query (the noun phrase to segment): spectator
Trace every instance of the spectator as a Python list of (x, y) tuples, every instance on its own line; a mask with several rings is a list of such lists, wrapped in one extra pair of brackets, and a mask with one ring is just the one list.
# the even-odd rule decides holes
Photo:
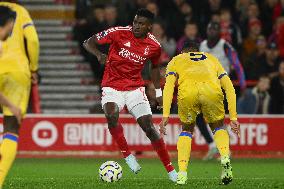
[(261, 33), (261, 21), (255, 18), (249, 21), (249, 26), (248, 24), (249, 30), (248, 36), (244, 39), (243, 45), (242, 58), (243, 61), (246, 61), (246, 58), (252, 55), (252, 54), (256, 49), (256, 42), (257, 38)]
[(205, 1), (205, 4), (201, 6), (204, 7), (200, 13), (199, 17), (199, 21), (200, 25), (199, 26), (202, 38), (206, 36), (206, 29), (207, 25), (211, 19), (212, 15), (215, 14), (219, 14), (220, 11), (222, 7), (222, 1), (220, 0), (207, 0), (209, 1)]
[(270, 85), (270, 78), (266, 75), (264, 75), (259, 78), (259, 80), (257, 84), (254, 88), (250, 89), (246, 89), (246, 90), (243, 96), (238, 99), (237, 104), (237, 112), (240, 114), (268, 114), (270, 98), (270, 96), (268, 92)]
[(161, 24), (163, 23), (155, 22), (152, 27), (152, 32), (153, 34), (160, 43), (162, 47), (162, 49), (169, 57), (173, 57), (175, 55), (176, 49), (176, 43), (174, 39), (172, 38), (167, 37), (166, 33), (165, 35), (165, 30), (163, 25)]
[(279, 49), (279, 51), (281, 58), (284, 58), (284, 39), (283, 35), (284, 31), (284, 16), (281, 16), (277, 18), (274, 28), (273, 32), (270, 36), (268, 40), (270, 41), (268, 42), (273, 42), (277, 44)]
[(258, 3), (257, 5), (254, 1), (250, 3), (247, 9), (246, 18), (244, 20), (240, 20), (240, 22), (239, 22), (242, 33), (242, 36), (247, 37), (248, 31), (249, 22), (252, 20), (259, 19), (259, 10)]
[(270, 113), (273, 114), (284, 114), (284, 62), (283, 59), (279, 66), (279, 72), (277, 76), (273, 78), (271, 82), (270, 93), (271, 98), (270, 105)]
[(194, 20), (193, 15), (192, 7), (187, 2), (183, 2), (180, 6), (180, 11), (182, 14), (184, 18), (183, 21), (183, 25), (187, 22), (193, 21)]
[(186, 40), (189, 40), (197, 42), (199, 44), (201, 42), (201, 38), (198, 35), (198, 27), (196, 23), (194, 22), (188, 22), (185, 26), (184, 31), (184, 35), (178, 40), (177, 45), (177, 53), (179, 54), (181, 52), (183, 45)]
[(136, 11), (141, 8), (146, 8), (147, 4), (151, 1), (149, 0), (126, 0), (125, 3), (126, 9), (125, 7), (125, 12), (122, 12), (122, 14), (128, 14), (127, 23), (131, 25), (132, 20), (135, 15)]
[(120, 25), (122, 25), (122, 23), (118, 20), (117, 13), (117, 9), (116, 7), (112, 5), (109, 5), (105, 7), (104, 12), (104, 17), (106, 24), (105, 28), (108, 28)]
[(180, 36), (180, 35), (183, 31), (184, 25), (185, 25), (187, 21), (192, 21), (193, 17), (192, 16), (192, 9), (190, 5), (186, 2), (183, 0), (175, 0), (175, 4), (177, 11), (176, 9), (176, 14), (174, 15), (167, 13), (170, 17), (168, 21), (170, 22), (168, 23), (175, 23), (174, 28), (170, 26), (168, 28), (171, 33), (173, 33), (173, 37), (177, 40)]
[(152, 12), (155, 16), (155, 18), (159, 17), (159, 9), (156, 3), (154, 2), (149, 2), (146, 6), (147, 9)]
[(241, 32), (240, 29), (237, 24), (236, 24), (232, 21), (232, 17), (231, 13), (229, 9), (222, 9), (221, 12), (220, 17), (221, 33), (221, 37), (230, 43), (237, 49), (241, 46), (242, 40)]
[(213, 22), (221, 23), (219, 22), (221, 22), (221, 18), (219, 13), (213, 13), (211, 16), (211, 17), (210, 21)]
[(264, 0), (260, 5), (260, 17), (261, 21), (263, 24), (263, 34), (267, 37), (272, 33), (273, 23), (273, 11), (278, 0)]
[(267, 74), (271, 77), (277, 75), (279, 65), (280, 61), (279, 52), (276, 44), (274, 43), (270, 43), (267, 48), (265, 54), (266, 56), (264, 60), (260, 61), (260, 65), (258, 69), (256, 70), (259, 70), (260, 74)]
[(273, 21), (276, 21), (277, 18), (282, 15), (283, 17), (284, 11), (284, 0), (279, 0), (275, 7), (274, 8), (273, 15), (272, 19), (273, 17)]
[(231, 45), (223, 39), (221, 39), (220, 32), (220, 24), (215, 22), (210, 22), (207, 27), (207, 39), (203, 41), (200, 45), (200, 51), (204, 52), (208, 52), (212, 54), (217, 57), (227, 73), (230, 74), (231, 72), (231, 67), (232, 69), (233, 67), (236, 72), (240, 85), (240, 86), (243, 91), (246, 88), (246, 84), (245, 77), (242, 66), (239, 60), (237, 53)]
[[(76, 21), (75, 25), (73, 29), (73, 36), (76, 41), (78, 41), (79, 44), (82, 44), (85, 39), (89, 36), (91, 35), (91, 31), (89, 29), (88, 21), (87, 21), (90, 15), (92, 10), (91, 11), (92, 4), (90, 0), (78, 0), (77, 2), (76, 0), (75, 13)], [(85, 57), (87, 53), (86, 52), (82, 46), (80, 46), (80, 50), (81, 54)]]
[(259, 68), (266, 64), (261, 62), (266, 61), (266, 55), (267, 43), (265, 38), (263, 35), (259, 35), (256, 42), (256, 50), (253, 52), (251, 56), (247, 58), (247, 61), (245, 61), (244, 67), (246, 75), (246, 78), (249, 80), (258, 80), (261, 75), (264, 74), (263, 69)]
[(257, 5), (255, 2), (251, 3), (250, 2), (250, 6), (249, 4), (247, 12), (248, 20), (255, 18), (255, 19), (258, 18), (259, 18), (259, 13), (260, 15), (258, 4)]
[(250, 3), (254, 2), (251, 0), (237, 0), (236, 3), (236, 10), (239, 24), (242, 23), (244, 23), (248, 16), (247, 17), (247, 12), (249, 11), (247, 11), (250, 4)]
[(77, 0), (76, 3), (75, 8), (76, 6), (75, 11), (75, 16), (78, 22), (81, 19), (86, 20), (90, 13), (92, 5), (92, 1), (90, 0)]

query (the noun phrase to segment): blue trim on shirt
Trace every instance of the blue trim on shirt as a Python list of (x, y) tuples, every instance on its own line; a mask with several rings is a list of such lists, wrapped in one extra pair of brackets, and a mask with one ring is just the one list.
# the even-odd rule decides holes
[(181, 132), (179, 136), (187, 136), (191, 138), (192, 138), (192, 134), (191, 134), (187, 132)]
[(220, 127), (218, 128), (216, 128), (212, 131), (213, 135), (219, 130), (226, 130), (224, 128)]
[(33, 26), (35, 24), (31, 23), (26, 23), (28, 24), (23, 25), (23, 29), (24, 29), (29, 26)]
[(174, 72), (169, 72), (164, 76), (166, 77), (170, 75), (172, 75), (176, 76), (176, 73)]
[(3, 137), (3, 139), (8, 139), (13, 141), (18, 142), (18, 137), (14, 135), (10, 134), (5, 134)]
[(223, 73), (219, 75), (218, 79), (220, 79), (226, 75), (227, 75), (227, 73)]

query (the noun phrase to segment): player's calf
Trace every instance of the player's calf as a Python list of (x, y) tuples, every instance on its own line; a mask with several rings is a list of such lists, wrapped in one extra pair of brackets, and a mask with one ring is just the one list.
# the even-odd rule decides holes
[(14, 116), (7, 116), (5, 115), (3, 120), (4, 128), (4, 133), (12, 133), (18, 135), (19, 133), (20, 125), (16, 117)]

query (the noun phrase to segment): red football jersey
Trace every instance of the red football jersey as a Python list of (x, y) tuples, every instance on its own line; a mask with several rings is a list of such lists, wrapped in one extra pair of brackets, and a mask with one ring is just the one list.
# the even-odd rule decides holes
[(149, 60), (154, 64), (158, 64), (159, 59), (161, 52), (161, 47), (159, 43), (152, 34), (149, 33), (146, 38), (142, 39), (136, 38), (132, 32), (132, 26), (128, 26), (126, 27), (114, 27), (96, 34), (96, 37), (99, 44), (110, 44), (110, 48), (109, 50), (106, 64), (102, 82), (102, 87), (110, 87), (120, 91), (134, 90), (144, 85), (144, 82), (142, 77), (141, 72), (147, 60)]

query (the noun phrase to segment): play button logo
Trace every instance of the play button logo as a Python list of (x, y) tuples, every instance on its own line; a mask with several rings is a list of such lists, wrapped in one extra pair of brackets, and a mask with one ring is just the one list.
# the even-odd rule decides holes
[(51, 146), (57, 141), (58, 137), (58, 132), (56, 126), (52, 123), (48, 121), (41, 121), (36, 124), (32, 131), (32, 138), (35, 143), (39, 146), (43, 147), (47, 147)]

